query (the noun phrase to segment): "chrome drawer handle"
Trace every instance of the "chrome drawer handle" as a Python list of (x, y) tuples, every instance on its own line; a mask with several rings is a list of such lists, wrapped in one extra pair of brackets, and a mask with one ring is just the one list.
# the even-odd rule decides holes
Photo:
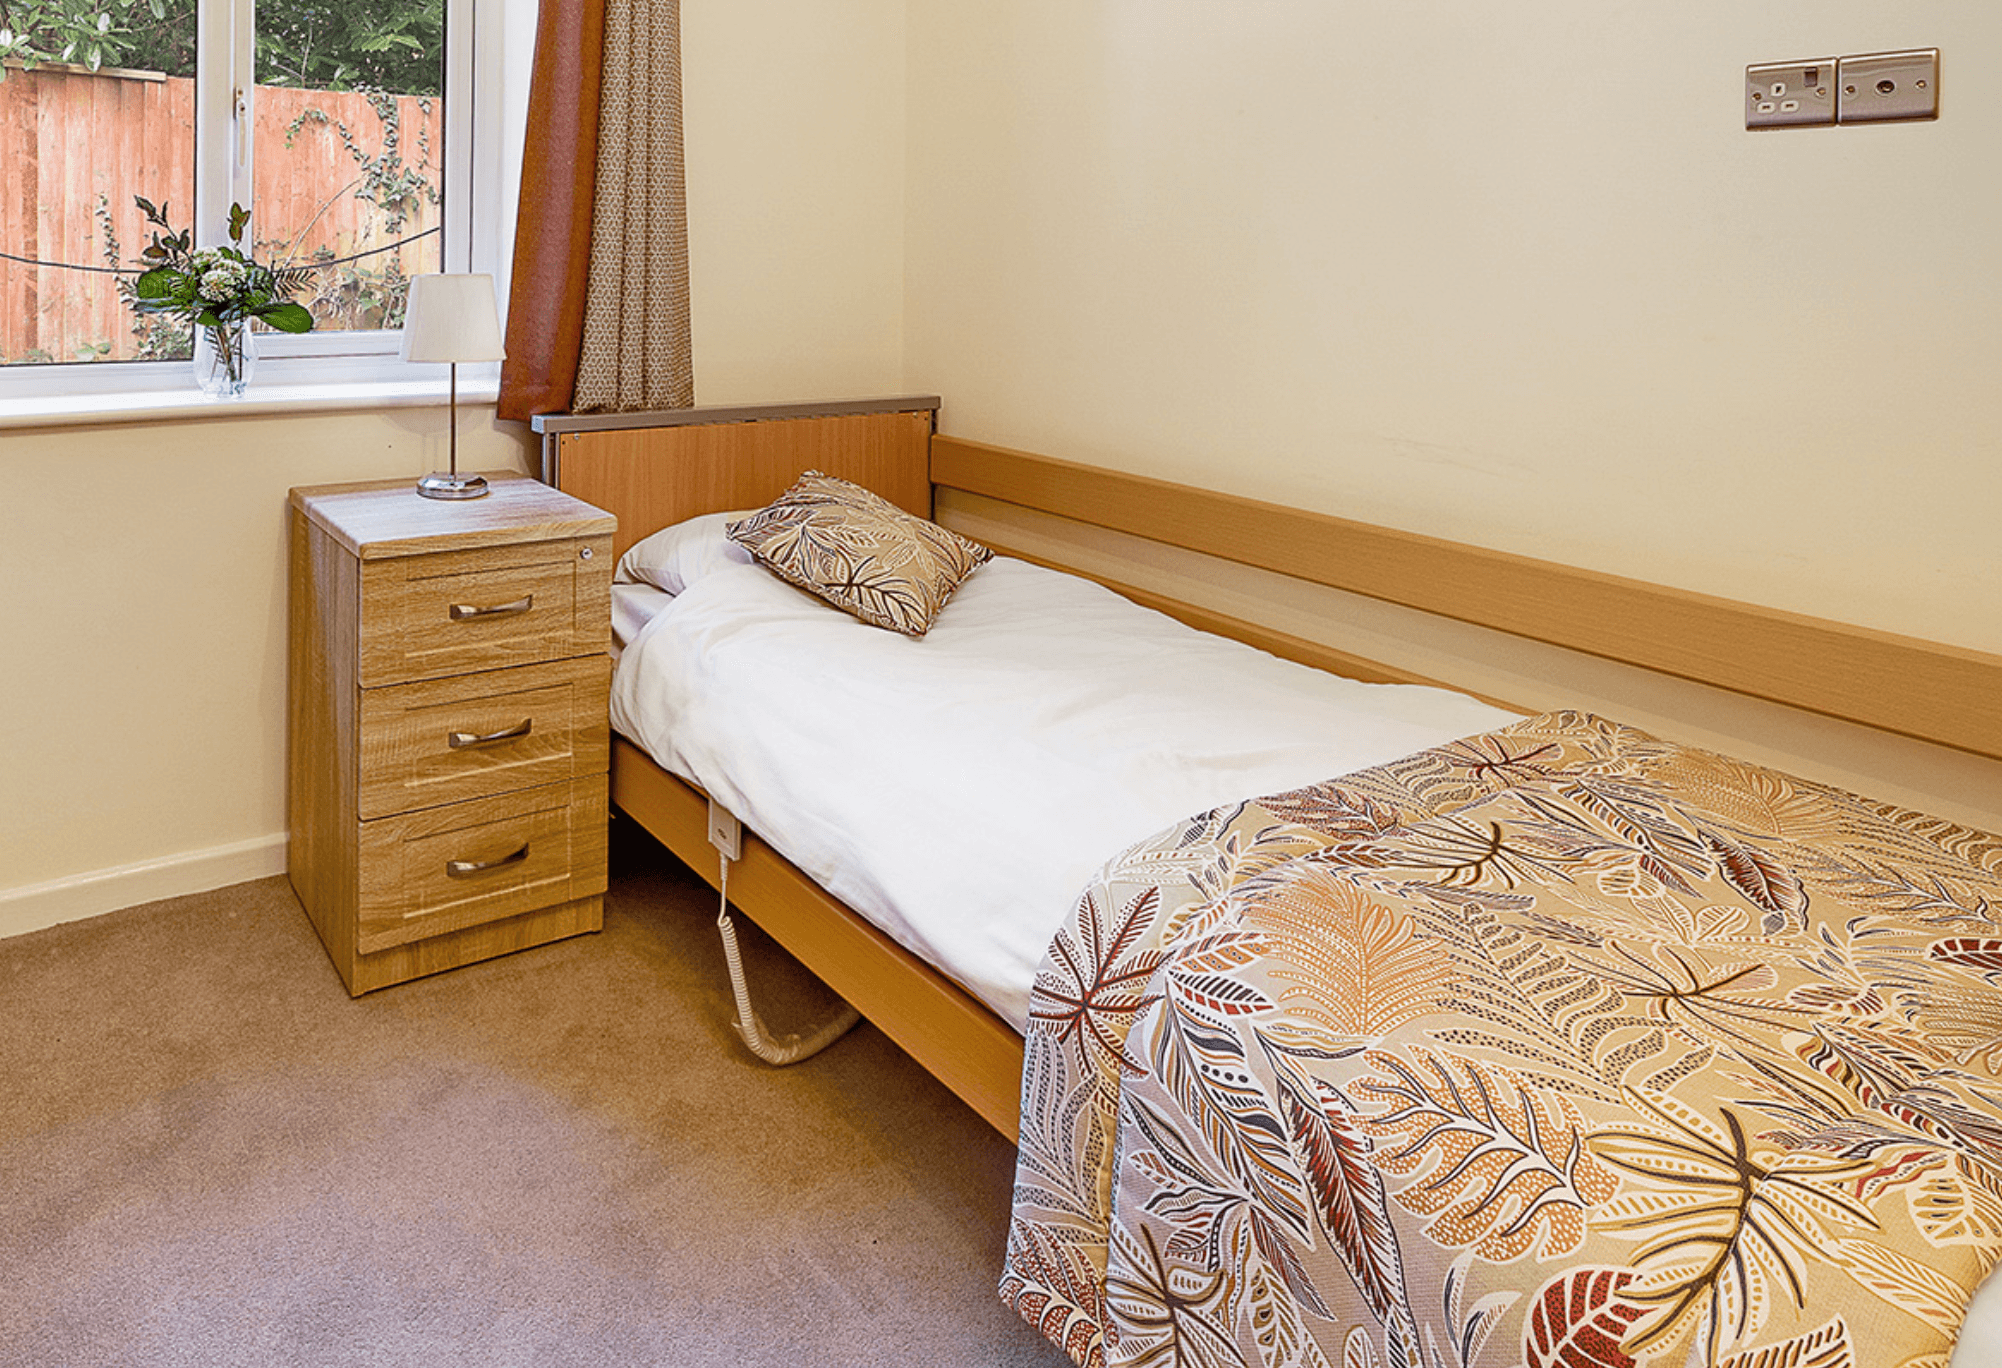
[(521, 848), (510, 854), (489, 861), (477, 862), (457, 860), (447, 861), (445, 869), (448, 877), (463, 878), (472, 876), (526, 860), (529, 854), (530, 845), (524, 844)]
[(534, 596), (531, 594), (511, 603), (487, 607), (464, 604), (453, 604), (449, 606), (449, 617), (453, 622), (483, 617), (522, 613), (531, 610)]
[(460, 731), (448, 732), (448, 747), (454, 749), (482, 746), (526, 737), (532, 732), (532, 716), (511, 728), (483, 735)]

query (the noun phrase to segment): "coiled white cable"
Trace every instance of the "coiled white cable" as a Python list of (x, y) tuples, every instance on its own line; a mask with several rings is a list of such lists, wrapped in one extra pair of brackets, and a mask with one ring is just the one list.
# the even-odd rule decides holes
[(754, 1055), (770, 1065), (781, 1066), (793, 1064), (820, 1052), (852, 1028), (861, 1018), (854, 1007), (845, 1003), (829, 1021), (806, 1035), (792, 1034), (781, 1040), (772, 1040), (754, 1010), (742, 964), (736, 932), (730, 914), (727, 886), (732, 858), (719, 845), (720, 875), (720, 905), (717, 921), (733, 989), (738, 1017), (734, 1024), (741, 1038)]

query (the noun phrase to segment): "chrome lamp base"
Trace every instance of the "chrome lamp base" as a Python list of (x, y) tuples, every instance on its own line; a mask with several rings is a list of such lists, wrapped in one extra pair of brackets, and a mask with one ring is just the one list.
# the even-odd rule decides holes
[(422, 496), (435, 499), (456, 500), (474, 499), (488, 495), (489, 484), (480, 474), (454, 472), (433, 472), (418, 482), (417, 491)]

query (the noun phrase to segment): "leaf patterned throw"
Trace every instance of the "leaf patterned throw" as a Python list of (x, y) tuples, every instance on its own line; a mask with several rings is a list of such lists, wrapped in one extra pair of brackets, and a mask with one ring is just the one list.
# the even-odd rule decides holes
[(1969, 1297), (2002, 1248), (2002, 839), (1578, 714), (1551, 714), (1298, 791), (1235, 804), (1187, 821), (1114, 859), (1085, 892), (1042, 965), (1030, 1006), (1014, 1221), (1001, 1295), (1082, 1365), (1347, 1368), (1944, 1368)]

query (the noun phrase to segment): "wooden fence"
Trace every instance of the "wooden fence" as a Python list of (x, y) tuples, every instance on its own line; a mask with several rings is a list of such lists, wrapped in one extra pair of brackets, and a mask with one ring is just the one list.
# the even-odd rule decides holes
[[(112, 275), (61, 267), (134, 266), (151, 234), (133, 196), (164, 204), (176, 228), (189, 225), (193, 207), (194, 82), (157, 73), (43, 66), (33, 71), (8, 69), (0, 83), (0, 251), (61, 265), (30, 266), (0, 259), (0, 361), (126, 359), (141, 355), (134, 315), (117, 295)], [(255, 94), (256, 176), (250, 230), (260, 262), (309, 261), (317, 250), (341, 257), (421, 233), (440, 222), (432, 192), (406, 193), (407, 218), (396, 227), (376, 201), (391, 191), (364, 178), (364, 159), (389, 174), (412, 173), (436, 192), (443, 154), (441, 101), (411, 96), (394, 97), (389, 119), (381, 118), (365, 94), (261, 86)], [(441, 270), (439, 239), (435, 234), (356, 263), (319, 272), (308, 303), (321, 327), (381, 327), (383, 277)]]

